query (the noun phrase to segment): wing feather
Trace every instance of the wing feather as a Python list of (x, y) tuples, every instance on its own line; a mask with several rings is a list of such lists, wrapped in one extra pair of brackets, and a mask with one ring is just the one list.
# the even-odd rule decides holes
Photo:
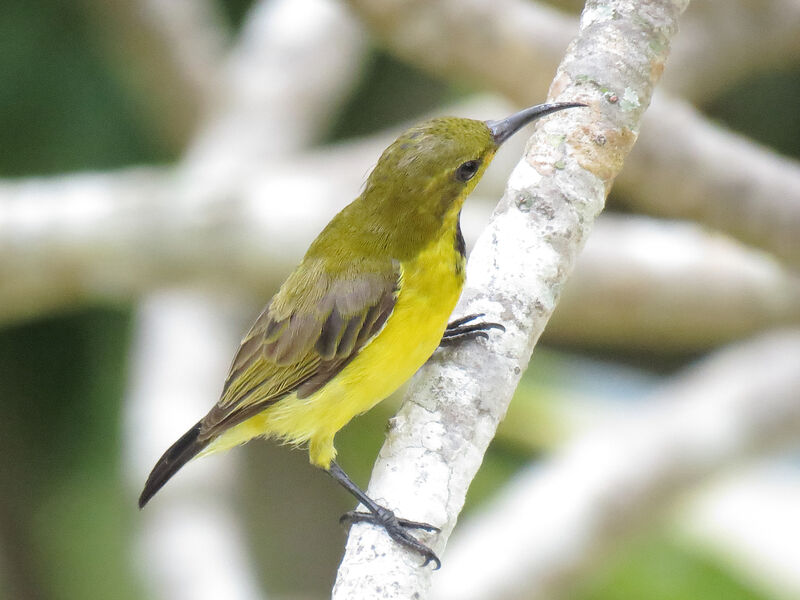
[(321, 264), (301, 264), (259, 316), (242, 342), (233, 362), (220, 400), (201, 422), (200, 437), (205, 440), (214, 438), (227, 429), (255, 415), (295, 391), (300, 398), (309, 396), (320, 389), (346, 366), (380, 331), (393, 311), (402, 282), (402, 272), (398, 262), (386, 260), (375, 264), (363, 264), (339, 277), (331, 278)]

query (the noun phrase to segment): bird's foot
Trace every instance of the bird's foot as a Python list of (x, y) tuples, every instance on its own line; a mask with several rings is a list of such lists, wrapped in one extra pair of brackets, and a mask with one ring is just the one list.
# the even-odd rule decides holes
[(423, 567), (434, 562), (434, 569), (440, 569), (441, 561), (431, 549), (414, 538), (407, 530), (412, 529), (419, 529), (430, 532), (440, 532), (439, 528), (426, 523), (411, 521), (396, 517), (392, 511), (379, 505), (375, 512), (350, 511), (342, 515), (339, 522), (349, 524), (366, 522), (381, 526), (394, 541), (405, 547), (418, 553), (424, 558)]
[(497, 329), (501, 331), (505, 331), (505, 327), (499, 323), (489, 322), (470, 323), (474, 320), (484, 316), (483, 312), (466, 316), (451, 322), (447, 325), (440, 344), (442, 346), (452, 345), (460, 342), (464, 340), (479, 338), (488, 339), (488, 330)]

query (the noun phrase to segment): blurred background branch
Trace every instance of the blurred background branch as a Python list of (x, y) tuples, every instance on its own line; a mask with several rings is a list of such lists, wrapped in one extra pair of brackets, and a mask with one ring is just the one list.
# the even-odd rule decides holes
[[(173, 440), (176, 430), (187, 428), (216, 401), (218, 382), (226, 376), (230, 349), (236, 345), (241, 324), (231, 305), (196, 294), (166, 291), (149, 295), (140, 305), (134, 321), (136, 332), (132, 346), (131, 372), (126, 405), (126, 446), (130, 489), (136, 490), (146, 478), (154, 461)], [(211, 469), (201, 473), (196, 471), (178, 479), (163, 501), (141, 513), (138, 539), (133, 551), (138, 558), (143, 581), (147, 582), (148, 597), (175, 600), (197, 600), (224, 597), (233, 600), (256, 600), (266, 597), (260, 593), (255, 569), (246, 547), (244, 533), (233, 502), (236, 477), (239, 472), (239, 458), (234, 452), (209, 463)]]

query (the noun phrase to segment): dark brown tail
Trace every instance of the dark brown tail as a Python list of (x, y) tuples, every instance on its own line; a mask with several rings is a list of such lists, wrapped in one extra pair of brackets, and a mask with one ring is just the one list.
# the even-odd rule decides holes
[(152, 470), (146, 482), (138, 501), (139, 508), (143, 508), (147, 503), (179, 469), (206, 447), (212, 439), (198, 440), (202, 423), (198, 422), (169, 448), (158, 461)]

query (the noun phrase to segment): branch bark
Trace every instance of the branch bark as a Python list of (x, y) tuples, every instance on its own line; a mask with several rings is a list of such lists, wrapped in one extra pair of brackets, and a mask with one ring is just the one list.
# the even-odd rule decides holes
[[(580, 33), (569, 48), (552, 85), (550, 100), (585, 101), (592, 109), (565, 111), (540, 123), (486, 231), (479, 238), (468, 265), (468, 283), (455, 314), (485, 313), (488, 319), (504, 323), (506, 332), (487, 341), (436, 354), (414, 377), (401, 411), (394, 419), (369, 485), (370, 496), (386, 503), (401, 516), (440, 525), (442, 532), (425, 540), (441, 553), (455, 523), (467, 490), (531, 354), (533, 347), (555, 306), (561, 288), (619, 170), (635, 140), (643, 114), (661, 72), (685, 1), (622, 1), (588, 2), (582, 16)], [(393, 543), (380, 529), (368, 524), (353, 525), (333, 593), (333, 598), (426, 598), (431, 582), (431, 570), (419, 568), (419, 558)]]

